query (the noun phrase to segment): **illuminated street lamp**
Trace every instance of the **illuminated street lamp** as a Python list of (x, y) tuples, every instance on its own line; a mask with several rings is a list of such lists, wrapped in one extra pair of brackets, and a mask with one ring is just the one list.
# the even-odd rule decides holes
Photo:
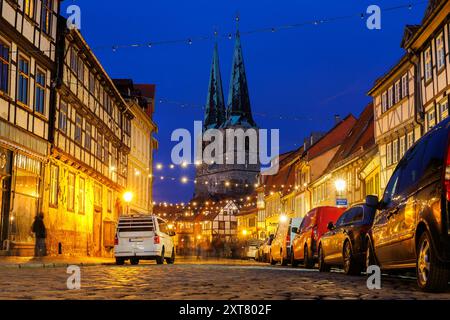
[(123, 196), (123, 199), (127, 205), (127, 215), (129, 215), (129, 205), (131, 202), (133, 198), (133, 193), (130, 191), (126, 191)]
[(346, 181), (342, 179), (337, 179), (335, 182), (335, 187), (338, 193), (343, 193), (345, 191), (346, 187)]
[(288, 219), (289, 218), (285, 215), (283, 213), (280, 217), (280, 223), (286, 223)]
[(248, 232), (245, 228), (242, 232), (242, 233), (244, 237), (247, 236)]

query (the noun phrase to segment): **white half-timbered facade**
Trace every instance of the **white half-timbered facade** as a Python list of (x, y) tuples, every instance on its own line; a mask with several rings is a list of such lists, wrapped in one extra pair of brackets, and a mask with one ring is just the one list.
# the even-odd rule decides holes
[(449, 65), (450, 61), (449, 54), (450, 48), (449, 44), (450, 38), (450, 4), (446, 1), (431, 1), (428, 8), (422, 25), (417, 28), (415, 33), (405, 40), (405, 48), (415, 52), (418, 57), (420, 73), (418, 75), (419, 91), (423, 115), (423, 126), (424, 132), (428, 132), (431, 128), (441, 121), (448, 117), (449, 113), (448, 108), (448, 100), (450, 85), (450, 69)]
[[(202, 235), (211, 241), (219, 237), (222, 241), (228, 242), (237, 237), (237, 231), (238, 227), (237, 222), (237, 215), (239, 211), (238, 207), (234, 201), (231, 200), (226, 202), (224, 206), (220, 210), (214, 217), (212, 216), (204, 221), (209, 221), (202, 225)], [(214, 213), (207, 213), (208, 215), (212, 215)]]
[(415, 79), (416, 69), (413, 61), (414, 57), (406, 54), (397, 65), (387, 74), (376, 82), (375, 86), (370, 93), (373, 97), (375, 129), (375, 139), (376, 143), (379, 147), (380, 163), (380, 190), (384, 189), (397, 164), (406, 151), (421, 135), (421, 127), (419, 122), (417, 121), (418, 113), (416, 109), (415, 94)]
[(56, 39), (60, 0), (0, 0), (0, 158), (5, 160), (6, 165), (0, 177), (1, 182), (0, 203), (0, 250), (4, 249), (10, 254), (31, 254), (34, 240), (29, 231), (35, 215), (42, 210), (44, 181), (43, 179), (44, 163), (48, 155), (49, 122), (51, 117), (51, 108), (53, 97), (51, 89), (56, 69)]

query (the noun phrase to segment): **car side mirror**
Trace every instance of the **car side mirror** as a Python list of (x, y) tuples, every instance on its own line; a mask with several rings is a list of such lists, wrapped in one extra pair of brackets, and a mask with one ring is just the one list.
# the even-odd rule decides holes
[(293, 227), (292, 229), (292, 233), (298, 233), (298, 228), (297, 227)]
[(335, 227), (333, 223), (334, 222), (329, 222), (327, 226), (327, 229), (331, 231), (331, 230), (335, 229)]
[(379, 208), (380, 204), (378, 196), (370, 195), (368, 195), (365, 202), (368, 207), (377, 208)]

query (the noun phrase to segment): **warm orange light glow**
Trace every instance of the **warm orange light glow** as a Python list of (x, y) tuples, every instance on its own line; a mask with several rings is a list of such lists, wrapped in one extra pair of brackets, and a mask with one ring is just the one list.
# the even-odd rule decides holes
[(133, 193), (130, 191), (126, 191), (128, 192), (125, 192), (123, 196), (123, 200), (127, 203), (130, 203), (132, 201), (133, 197)]

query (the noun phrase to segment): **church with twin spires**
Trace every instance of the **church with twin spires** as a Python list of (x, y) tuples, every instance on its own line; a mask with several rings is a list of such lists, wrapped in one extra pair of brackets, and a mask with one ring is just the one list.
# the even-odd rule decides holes
[[(207, 99), (205, 110), (203, 131), (210, 129), (217, 129), (222, 131), (225, 137), (225, 130), (229, 129), (258, 130), (257, 124), (253, 119), (240, 37), (239, 30), (236, 35), (227, 104), (225, 104), (219, 61), (218, 47), (216, 42), (214, 49), (210, 75)], [(219, 199), (241, 197), (252, 192), (257, 181), (257, 176), (260, 172), (260, 164), (249, 164), (249, 150), (246, 144), (245, 151), (245, 164), (228, 164), (224, 160), (224, 164), (208, 163), (203, 163), (196, 168), (196, 174), (195, 199)], [(234, 151), (236, 161), (237, 150)], [(203, 150), (208, 145), (204, 143)]]

